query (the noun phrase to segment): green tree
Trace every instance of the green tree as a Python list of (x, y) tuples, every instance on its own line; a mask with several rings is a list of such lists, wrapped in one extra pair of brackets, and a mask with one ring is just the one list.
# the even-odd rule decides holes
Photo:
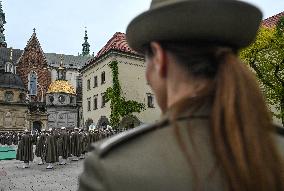
[(139, 113), (144, 110), (145, 110), (145, 104), (136, 102), (137, 101), (131, 100), (126, 100), (121, 94), (121, 88), (118, 77), (119, 74), (118, 69), (118, 65), (117, 61), (112, 61), (114, 62), (109, 63), (109, 67), (111, 68), (113, 77), (112, 82), (113, 80), (113, 85), (107, 89), (106, 94), (107, 102), (110, 101), (111, 112), (110, 121), (112, 127), (117, 128), (119, 124), (121, 118), (130, 114), (134, 112), (138, 112)]
[(85, 126), (88, 130), (89, 128), (89, 127), (92, 123), (93, 125), (93, 120), (89, 118), (88, 118), (85, 123)]
[(245, 49), (242, 50), (240, 54), (241, 57), (254, 71), (261, 84), (261, 86), (266, 96), (267, 100), (269, 104), (275, 106), (279, 112), (272, 113), (278, 118), (282, 120), (282, 124), (284, 125), (284, 17), (281, 17), (276, 26), (271, 28), (261, 27), (257, 36), (255, 42)]

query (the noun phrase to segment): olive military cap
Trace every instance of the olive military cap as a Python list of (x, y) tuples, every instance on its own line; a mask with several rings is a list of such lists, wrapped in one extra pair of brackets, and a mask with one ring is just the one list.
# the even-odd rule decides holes
[(245, 2), (234, 0), (152, 0), (152, 2), (149, 10), (139, 15), (131, 21), (127, 28), (126, 34), (127, 40), (131, 48), (138, 52), (143, 53), (144, 46), (148, 44), (152, 41), (174, 41), (200, 43), (200, 42), (224, 45), (228, 45), (237, 49), (248, 46), (255, 38), (262, 19), (262, 13), (257, 7)]

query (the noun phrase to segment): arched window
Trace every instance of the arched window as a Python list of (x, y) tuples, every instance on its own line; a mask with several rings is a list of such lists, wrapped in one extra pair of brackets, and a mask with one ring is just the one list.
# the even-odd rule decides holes
[(37, 95), (37, 74), (35, 72), (31, 72), (29, 75), (29, 85), (28, 83), (29, 87), (28, 85), (29, 90), (29, 94), (32, 95)]
[(14, 73), (14, 69), (13, 64), (8, 62), (7, 64), (6, 62), (5, 68), (5, 72), (7, 72)]

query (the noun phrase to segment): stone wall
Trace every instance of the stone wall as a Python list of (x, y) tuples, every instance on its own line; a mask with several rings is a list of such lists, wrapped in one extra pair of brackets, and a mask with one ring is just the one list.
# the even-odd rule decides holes
[(27, 106), (22, 105), (8, 104), (7, 105), (1, 104), (0, 107), (0, 131), (23, 130), (29, 127), (29, 125), (27, 121), (27, 116), (28, 110)]
[(59, 128), (64, 127), (69, 128), (73, 128), (77, 126), (77, 109), (75, 108), (71, 108), (65, 107), (60, 109), (55, 107), (51, 107), (53, 108), (48, 108), (47, 112), (49, 113), (48, 120), (48, 128)]
[(9, 91), (13, 92), (13, 101), (11, 102), (15, 103), (19, 103), (24, 101), (22, 99), (21, 101), (20, 95), (21, 93), (24, 97), (25, 100), (26, 92), (24, 90), (12, 89), (0, 89), (0, 102), (4, 102), (5, 100), (5, 92)]

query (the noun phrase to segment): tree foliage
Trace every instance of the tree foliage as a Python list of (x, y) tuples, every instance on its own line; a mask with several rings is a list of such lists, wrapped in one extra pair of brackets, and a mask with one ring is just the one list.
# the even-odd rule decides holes
[(88, 130), (89, 128), (89, 127), (92, 123), (93, 125), (93, 120), (89, 118), (88, 118), (85, 123), (85, 126)]
[(109, 101), (110, 101), (111, 113), (110, 120), (111, 126), (115, 128), (119, 126), (120, 119), (134, 112), (138, 112), (139, 113), (144, 110), (145, 110), (145, 104), (136, 102), (137, 101), (131, 100), (126, 100), (126, 98), (121, 95), (121, 88), (118, 77), (119, 74), (118, 69), (118, 65), (117, 61), (112, 61), (114, 62), (109, 63), (109, 67), (111, 68), (113, 77), (113, 86), (108, 88), (106, 92), (107, 103)]
[(284, 16), (278, 22), (276, 26), (271, 28), (261, 27), (257, 36), (255, 42), (245, 49), (241, 51), (240, 56), (254, 71), (261, 84), (261, 86), (266, 96), (267, 100), (270, 105), (275, 106), (278, 111), (273, 113), (276, 117), (282, 120), (282, 124), (284, 125)]

